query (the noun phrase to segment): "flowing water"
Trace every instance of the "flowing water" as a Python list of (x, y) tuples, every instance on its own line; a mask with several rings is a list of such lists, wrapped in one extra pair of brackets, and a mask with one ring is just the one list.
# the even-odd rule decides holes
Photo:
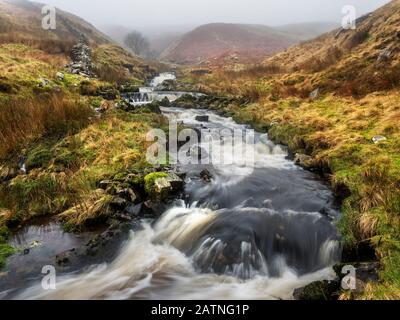
[[(288, 153), (285, 147), (273, 144), (266, 134), (255, 133), (254, 165), (250, 167), (240, 164), (180, 166), (180, 169), (187, 172), (186, 198), (175, 202), (157, 221), (144, 222), (141, 230), (131, 233), (130, 239), (123, 245), (118, 256), (112, 263), (93, 266), (80, 274), (66, 275), (57, 278), (57, 290), (43, 291), (39, 283), (23, 291), (17, 298), (38, 299), (292, 299), (294, 289), (314, 281), (333, 278), (332, 266), (340, 259), (339, 239), (333, 223), (338, 214), (333, 196), (328, 186), (314, 174), (303, 170), (287, 159)], [(186, 110), (174, 108), (163, 108), (165, 115), (189, 126), (205, 129), (246, 129), (231, 119), (220, 116), (208, 110)], [(202, 181), (199, 174), (206, 167), (213, 175), (211, 182)], [(209, 115), (209, 122), (197, 122), (196, 116)]]

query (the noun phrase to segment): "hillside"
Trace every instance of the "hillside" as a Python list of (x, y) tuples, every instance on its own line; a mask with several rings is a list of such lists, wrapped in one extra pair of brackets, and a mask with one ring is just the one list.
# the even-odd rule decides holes
[(90, 24), (82, 19), (76, 16), (61, 10), (57, 8), (57, 29), (48, 31), (42, 29), (42, 20), (43, 16), (41, 11), (43, 4), (22, 0), (0, 0), (0, 43), (16, 42), (34, 46), (50, 53), (60, 53), (68, 51), (78, 40), (82, 34), (93, 43), (98, 44), (105, 44), (110, 43), (110, 39)]
[(211, 74), (188, 72), (185, 81), (195, 83), (206, 93), (218, 92), (220, 96), (241, 97), (241, 104), (229, 103), (214, 107), (240, 121), (250, 124), (261, 131), (267, 131), (273, 140), (288, 145), (304, 167), (322, 173), (330, 182), (337, 195), (342, 199), (342, 216), (338, 225), (344, 240), (346, 252), (361, 252), (371, 245), (376, 254), (366, 257), (352, 256), (353, 261), (368, 263), (378, 259), (380, 281), (368, 283), (357, 293), (344, 292), (341, 299), (398, 299), (400, 295), (400, 109), (400, 0), (394, 0), (376, 11), (358, 19), (356, 31), (338, 29), (302, 44), (290, 48), (271, 57), (266, 57), (262, 64), (250, 65), (239, 71), (232, 71), (221, 68), (210, 68)]
[(214, 23), (201, 26), (186, 34), (175, 43), (165, 50), (161, 55), (161, 59), (177, 63), (190, 64), (204, 63), (215, 58), (228, 54), (236, 54), (239, 59), (251, 60), (280, 51), (297, 42), (296, 38), (263, 25), (228, 24), (220, 23)]
[(313, 22), (309, 23), (302, 23), (290, 24), (274, 27), (276, 30), (296, 36), (300, 41), (309, 40), (315, 38), (327, 32), (330, 32), (338, 27), (338, 23), (330, 22)]
[[(125, 87), (142, 85), (156, 70), (142, 60), (109, 41), (107, 37), (83, 20), (61, 10), (57, 11), (57, 29), (53, 31), (41, 30), (41, 4), (24, 1), (0, 1), (0, 206), (0, 270), (8, 257), (17, 251), (5, 243), (11, 231), (39, 217), (51, 217), (70, 230), (79, 231), (94, 222), (104, 226), (105, 219), (114, 219), (114, 213), (107, 209), (114, 196), (98, 189), (98, 183), (106, 178), (125, 177), (133, 169), (138, 176), (137, 181), (144, 184), (144, 172), (146, 168), (143, 136), (152, 127), (159, 127), (164, 120), (162, 116), (150, 110), (129, 113), (114, 107), (121, 103), (119, 89)], [(92, 65), (91, 72), (74, 72), (83, 65)], [(65, 67), (71, 64), (71, 52), (75, 57), (72, 67)], [(87, 41), (81, 40), (82, 33)]]

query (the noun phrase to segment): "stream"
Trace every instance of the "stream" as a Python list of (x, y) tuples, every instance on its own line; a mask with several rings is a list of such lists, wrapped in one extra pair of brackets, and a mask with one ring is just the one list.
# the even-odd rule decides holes
[[(334, 224), (339, 212), (330, 188), (320, 177), (297, 166), (288, 157), (288, 148), (272, 143), (265, 134), (255, 132), (254, 164), (250, 168), (243, 164), (205, 165), (178, 165), (179, 169), (187, 174), (184, 200), (177, 200), (155, 221), (143, 221), (143, 228), (138, 231), (131, 231), (130, 238), (122, 244), (118, 255), (112, 262), (95, 265), (78, 273), (57, 276), (57, 290), (43, 291), (39, 281), (31, 283), (14, 298), (21, 299), (276, 299), (293, 299), (293, 290), (315, 281), (334, 279), (332, 266), (340, 260), (341, 251), (338, 234)], [(246, 130), (246, 126), (235, 123), (231, 118), (223, 117), (209, 110), (171, 108), (161, 108), (166, 116), (190, 127), (201, 129)], [(152, 82), (153, 87), (167, 79), (174, 78), (169, 72), (155, 78)], [(205, 181), (199, 176), (205, 168), (211, 173), (212, 181)], [(197, 116), (208, 116), (208, 121), (196, 121)], [(76, 239), (67, 237), (72, 245)]]

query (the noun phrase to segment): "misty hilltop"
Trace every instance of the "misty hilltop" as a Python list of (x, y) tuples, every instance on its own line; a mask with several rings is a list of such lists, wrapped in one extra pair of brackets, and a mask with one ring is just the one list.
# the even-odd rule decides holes
[(198, 27), (192, 31), (187, 33), (169, 47), (161, 54), (160, 58), (167, 61), (184, 64), (203, 63), (212, 63), (212, 60), (217, 60), (225, 56), (230, 56), (234, 55), (236, 60), (242, 60), (253, 61), (280, 51), (302, 40), (309, 39), (326, 31), (328, 31), (332, 24), (315, 24), (311, 32), (308, 24), (301, 24), (294, 26), (287, 26), (280, 28), (274, 28), (262, 25), (239, 24), (217, 23), (213, 23)]

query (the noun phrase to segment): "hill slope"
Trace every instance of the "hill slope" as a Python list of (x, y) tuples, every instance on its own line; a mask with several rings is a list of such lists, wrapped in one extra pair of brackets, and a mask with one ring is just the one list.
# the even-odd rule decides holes
[(220, 23), (214, 23), (201, 26), (186, 34), (179, 40), (164, 51), (161, 55), (161, 59), (174, 62), (191, 64), (196, 63), (201, 63), (214, 58), (218, 58), (225, 54), (236, 53), (239, 57), (256, 58), (277, 52), (297, 42), (296, 38), (263, 25), (228, 24)]
[(82, 19), (74, 15), (61, 10), (57, 8), (57, 26), (56, 30), (47, 31), (42, 29), (42, 20), (43, 16), (41, 12), (43, 4), (21, 0), (0, 0), (0, 43), (20, 42), (30, 45), (34, 45), (39, 48), (49, 52), (59, 53), (67, 50), (72, 44), (77, 42), (82, 33), (91, 42), (97, 44), (106, 44), (111, 42), (110, 39), (90, 24)]
[[(299, 160), (303, 166), (324, 173), (331, 183), (334, 191), (343, 198), (342, 213), (338, 226), (343, 238), (347, 254), (352, 252), (344, 262), (363, 262), (367, 264), (377, 259), (380, 282), (363, 283), (357, 293), (347, 291), (342, 293), (341, 299), (357, 298), (368, 299), (400, 299), (400, 83), (400, 0), (394, 0), (376, 11), (359, 19), (356, 30), (336, 30), (306, 43), (292, 47), (267, 59), (260, 65), (254, 65), (238, 72), (214, 69), (212, 75), (192, 76), (205, 92), (218, 92), (222, 95), (245, 97), (240, 104), (227, 103), (216, 107), (241, 122), (249, 123), (261, 131), (267, 131), (271, 139), (289, 146), (291, 150), (307, 160)], [(375, 254), (361, 255), (369, 245), (375, 249)]]
[(313, 22), (309, 23), (301, 23), (291, 24), (274, 27), (276, 30), (296, 36), (298, 39), (303, 41), (312, 39), (332, 30), (336, 29), (339, 25), (337, 23), (329, 22)]

